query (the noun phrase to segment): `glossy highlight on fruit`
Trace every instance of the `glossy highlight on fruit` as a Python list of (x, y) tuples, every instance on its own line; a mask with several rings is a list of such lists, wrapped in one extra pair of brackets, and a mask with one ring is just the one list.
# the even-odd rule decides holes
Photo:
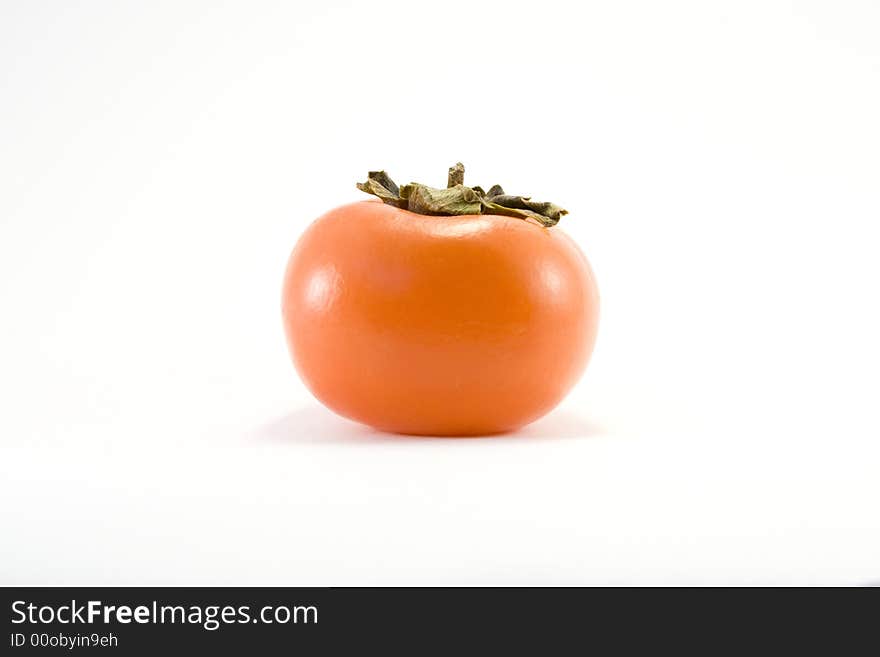
[(292, 359), (305, 384), (322, 403), (342, 416), (393, 433), (446, 436), (488, 435), (512, 431), (544, 415), (558, 404), (582, 374), (597, 335), (598, 293), (588, 261), (572, 240), (557, 227), (547, 228), (530, 219), (488, 214), (429, 216), (370, 199), (333, 209), (311, 224), (292, 251), (285, 274), (282, 300), (283, 322)]

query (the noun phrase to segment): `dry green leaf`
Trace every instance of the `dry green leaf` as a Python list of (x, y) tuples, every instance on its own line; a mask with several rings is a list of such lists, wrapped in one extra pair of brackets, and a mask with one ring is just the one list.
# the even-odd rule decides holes
[(385, 202), (400, 207), (406, 207), (405, 203), (401, 200), (398, 187), (385, 171), (372, 171), (368, 173), (368, 180), (364, 183), (357, 183), (357, 187), (362, 191), (375, 195)]
[(509, 208), (528, 210), (558, 222), (561, 216), (567, 214), (567, 211), (553, 203), (532, 201), (530, 197), (500, 194), (502, 195), (487, 195), (487, 199), (495, 204)]
[(451, 215), (479, 214), (481, 210), (480, 198), (473, 190), (463, 185), (445, 189), (437, 189), (416, 183), (412, 183), (401, 188), (401, 197), (405, 199), (409, 210), (417, 213), (436, 216)]
[(483, 201), (484, 210), (482, 214), (492, 214), (508, 216), (524, 219), (529, 218), (534, 219), (546, 227), (552, 226), (558, 224), (558, 217), (554, 219), (525, 208), (513, 208), (501, 205), (485, 199)]

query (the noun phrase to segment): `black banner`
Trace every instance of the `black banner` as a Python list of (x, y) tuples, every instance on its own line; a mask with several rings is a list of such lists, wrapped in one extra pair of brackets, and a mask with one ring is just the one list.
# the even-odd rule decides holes
[[(468, 653), (479, 647), (486, 649), (513, 647), (543, 654), (549, 649), (588, 650), (599, 642), (621, 649), (644, 650), (646, 643), (669, 647), (696, 643), (711, 651), (720, 646), (783, 647), (808, 639), (814, 648), (823, 644), (836, 650), (871, 629), (879, 606), (876, 589), (836, 590), (817, 596), (816, 590), (719, 590), (487, 588), (50, 588), (6, 588), (2, 589), (4, 629), (2, 654), (27, 654), (41, 651), (133, 655), (215, 650), (242, 654), (270, 651), (302, 651), (307, 654), (386, 650), (410, 655), (438, 649)], [(828, 634), (834, 620), (842, 622), (840, 633)]]

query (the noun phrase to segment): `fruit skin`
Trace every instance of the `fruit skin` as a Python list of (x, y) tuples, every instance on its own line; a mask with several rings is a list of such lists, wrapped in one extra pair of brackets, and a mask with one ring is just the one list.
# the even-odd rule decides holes
[(489, 435), (511, 431), (537, 419), (557, 405), (581, 376), (595, 342), (598, 318), (598, 292), (590, 266), (574, 242), (556, 227), (549, 229), (521, 219), (494, 215), (424, 216), (375, 201), (363, 201), (333, 209), (312, 223), (294, 248), (285, 273), (282, 302), (283, 322), (292, 359), (305, 384), (320, 401), (338, 414), (385, 431), (406, 434), (449, 436)]

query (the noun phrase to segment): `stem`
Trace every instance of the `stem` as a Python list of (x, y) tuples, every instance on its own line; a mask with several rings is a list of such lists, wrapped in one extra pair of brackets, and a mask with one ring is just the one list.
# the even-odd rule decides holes
[(464, 166), (460, 161), (448, 169), (448, 183), (447, 188), (451, 188), (457, 185), (464, 185)]

